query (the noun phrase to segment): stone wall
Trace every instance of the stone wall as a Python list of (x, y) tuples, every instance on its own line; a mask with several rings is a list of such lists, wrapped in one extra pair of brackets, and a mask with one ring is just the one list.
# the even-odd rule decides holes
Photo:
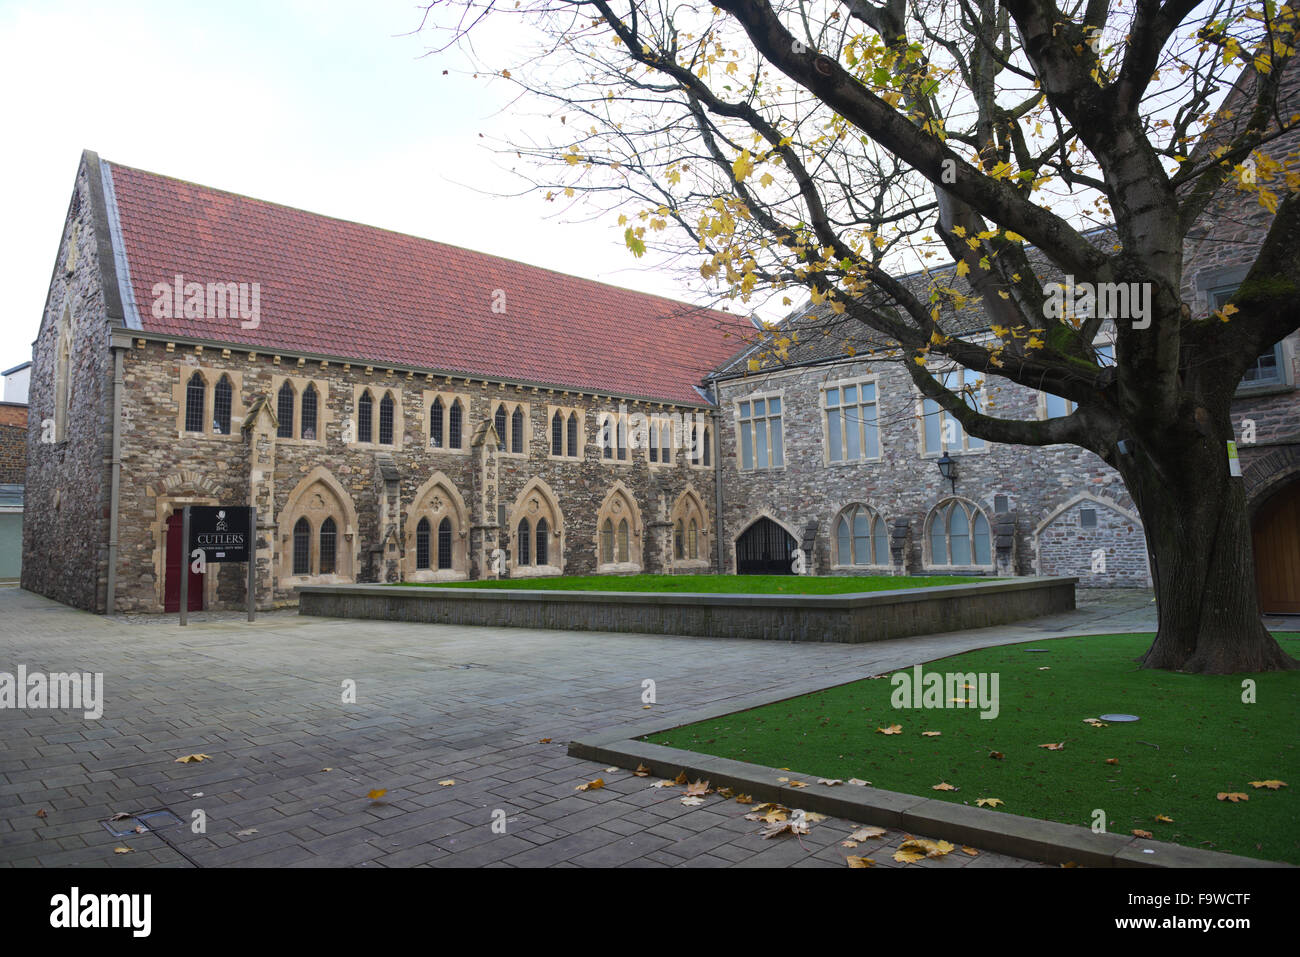
[[(634, 503), (629, 562), (617, 571), (709, 571), (709, 561), (673, 563), (665, 536), (669, 514), (687, 488), (704, 504), (706, 530), (712, 532), (713, 470), (689, 465), (679, 453), (670, 466), (649, 463), (646, 448), (629, 449), (625, 460), (600, 456), (596, 414), (619, 411), (619, 401), (582, 394), (419, 376), (356, 365), (298, 360), (272, 354), (224, 351), (135, 339), (124, 357), (125, 401), (117, 606), (121, 610), (159, 610), (162, 599), (166, 517), (184, 504), (257, 504), (264, 554), (264, 605), (293, 603), (296, 586), (304, 583), (481, 577), (492, 572), (487, 558), (498, 545), (508, 554), (508, 575), (589, 574), (597, 572), (597, 515), (616, 486)], [(324, 516), (333, 509), (340, 530), (340, 566), (334, 574), (292, 575), (293, 523), (299, 514)], [(186, 432), (184, 419), (185, 385), (197, 370), (206, 378), (209, 396), (223, 374), (232, 383), (233, 401), (230, 434)], [(456, 520), (455, 567), (448, 573), (415, 570), (417, 508), (434, 515), (434, 502)], [(530, 513), (534, 498), (555, 512), (547, 567), (518, 566), (517, 519)], [(301, 437), (301, 390), (293, 439), (277, 436), (277, 394), (286, 381), (304, 391), (309, 381), (318, 395), (319, 432), (312, 440)], [(472, 441), (483, 432), (499, 402), (526, 415), (526, 452), (498, 452)], [(357, 442), (357, 406), (364, 389), (371, 391), (377, 428), (379, 399), (388, 392), (395, 397), (393, 445)], [(448, 406), (458, 397), (465, 406), (461, 450), (444, 448), (430, 448), (428, 412), (437, 396)], [(208, 606), (239, 606), (244, 600), (245, 566), (216, 566), (207, 586)], [(580, 457), (551, 456), (551, 410), (576, 411), (582, 420)], [(693, 410), (627, 401), (626, 413), (658, 414)], [(322, 498), (320, 513), (310, 512), (316, 491)], [(498, 528), (499, 505), (505, 509), (507, 529)], [(250, 447), (259, 443), (258, 462), (250, 462)]]
[[(109, 493), (106, 468), (110, 442), (108, 406), (111, 402), (109, 328), (102, 271), (107, 240), (90, 194), (100, 189), (98, 163), (81, 162), (39, 331), (33, 349), (29, 398), (22, 587), (86, 610), (102, 611), (106, 587)], [(61, 335), (66, 335), (69, 345), (66, 413), (61, 412), (55, 393)]]
[(28, 420), (28, 408), (25, 404), (9, 403), (0, 403), (0, 484), (24, 485), (26, 480), (26, 471)]

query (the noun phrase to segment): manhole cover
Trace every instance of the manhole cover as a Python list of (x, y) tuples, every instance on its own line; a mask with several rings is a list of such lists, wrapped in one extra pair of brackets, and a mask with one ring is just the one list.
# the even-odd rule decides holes
[[(163, 808), (152, 811), (139, 813), (117, 820), (105, 820), (100, 823), (115, 837), (126, 837), (136, 834), (182, 825), (184, 821), (169, 809)], [(143, 827), (144, 831), (136, 830)]]
[(1101, 714), (1100, 720), (1117, 723), (1134, 722), (1140, 720), (1138, 716), (1129, 714)]

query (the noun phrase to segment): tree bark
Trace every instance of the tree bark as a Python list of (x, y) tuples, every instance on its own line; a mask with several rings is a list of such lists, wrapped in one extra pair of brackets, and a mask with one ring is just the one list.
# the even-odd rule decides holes
[(1139, 661), (1142, 667), (1200, 673), (1227, 674), (1297, 669), (1300, 663), (1286, 654), (1261, 622), (1255, 574), (1253, 544), (1243, 480), (1230, 474), (1226, 444), (1232, 433), (1225, 402), (1219, 414), (1213, 417), (1203, 408), (1193, 410), (1184, 426), (1135, 440), (1129, 455), (1118, 455), (1116, 463), (1136, 503), (1146, 532), (1158, 612), (1158, 633), (1151, 647)]

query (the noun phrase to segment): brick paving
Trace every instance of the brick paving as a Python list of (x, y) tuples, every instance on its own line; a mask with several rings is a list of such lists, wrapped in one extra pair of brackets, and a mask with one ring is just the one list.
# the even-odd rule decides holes
[[(743, 806), (711, 794), (699, 808), (681, 805), (681, 790), (566, 756), (569, 737), (646, 718), (641, 698), (644, 678), (656, 681), (655, 716), (665, 719), (704, 705), (825, 677), (827, 686), (977, 647), (1075, 633), (1151, 628), (1155, 608), (1141, 591), (1080, 592), (1080, 611), (1014, 626), (853, 646), (329, 620), (274, 612), (250, 625), (238, 615), (196, 615), (186, 629), (169, 619), (104, 618), (80, 612), (12, 587), (0, 587), (0, 671), (104, 673), (104, 714), (98, 721), (69, 710), (0, 708), (0, 867), (314, 867), (327, 866), (844, 867), (847, 855), (865, 856), (886, 868), (905, 835), (895, 830), (850, 850), (839, 845), (857, 825), (833, 818), (817, 823), (807, 835), (764, 840)], [(186, 825), (117, 839), (99, 823), (117, 812), (141, 812), (169, 807)], [(954, 853), (911, 867), (1038, 866), (1006, 855)], [(576, 786), (601, 776), (602, 789), (577, 792)], [(344, 683), (355, 682), (356, 703), (343, 702)], [(208, 761), (179, 764), (176, 757), (206, 753)], [(197, 810), (207, 819), (202, 834), (190, 827)]]

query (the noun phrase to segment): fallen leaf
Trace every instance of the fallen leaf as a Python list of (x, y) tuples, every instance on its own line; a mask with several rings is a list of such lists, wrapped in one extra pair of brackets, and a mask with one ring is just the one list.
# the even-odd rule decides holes
[(1165, 823), (1172, 823), (1174, 822), (1172, 818), (1166, 815), (1162, 814), (1157, 814), (1154, 819), (1158, 822)]
[(871, 782), (855, 778), (851, 778), (846, 782), (850, 785), (862, 787), (863, 786), (870, 786)]
[(736, 803), (744, 805), (749, 805), (753, 804), (753, 796), (746, 794), (740, 794), (735, 797)]
[(844, 783), (841, 779), (833, 779), (819, 778), (818, 783), (822, 785), (833, 786), (840, 785)]
[(649, 768), (642, 763), (639, 763), (634, 773), (635, 776), (642, 777), (646, 777), (651, 773)]
[(1059, 743), (1054, 743), (1042, 744), (1038, 746), (1040, 748), (1055, 751), (1063, 750), (1064, 746), (1064, 742)]
[(606, 773), (615, 773), (620, 769), (616, 767), (605, 768)]
[(858, 843), (851, 840), (842, 841), (840, 846), (847, 848), (854, 848), (858, 847)]
[(997, 751), (992, 751), (989, 753), (989, 757), (996, 760), (1001, 760), (1005, 757), (1004, 753)]
[(1060, 868), (1077, 868), (1078, 866), (1076, 862), (1069, 861), (1061, 863)]
[(933, 790), (948, 791), (956, 791), (960, 789), (946, 782), (940, 782), (940, 783), (932, 787)]
[(248, 836), (258, 833), (258, 828), (251, 828), (235, 832), (235, 836), (241, 837)]
[(807, 822), (816, 823), (826, 820), (826, 815), (814, 812), (804, 812), (803, 817)]
[(574, 790), (582, 791), (595, 790), (603, 788), (605, 783), (602, 778), (598, 778), (577, 787)]
[(544, 738), (540, 739), (538, 743), (543, 744), (551, 743), (552, 739), (548, 737), (549, 738)]
[(875, 826), (865, 826), (856, 830), (847, 838), (852, 841), (861, 842), (882, 836), (886, 833), (886, 828)]
[(921, 736), (932, 737), (941, 736), (941, 732), (937, 731), (924, 731)]
[(905, 840), (894, 856), (895, 861), (902, 863), (911, 863), (926, 857), (935, 858), (945, 856), (955, 849), (955, 845), (945, 841), (933, 841), (926, 839), (910, 838)]
[(134, 816), (125, 812), (118, 812), (109, 819), (112, 821), (116, 821), (128, 819)]
[(372, 800), (377, 800), (382, 797), (387, 793), (387, 789), (375, 789), (368, 792), (368, 797)]
[(978, 856), (980, 852), (973, 847), (969, 846), (962, 846), (962, 852), (972, 857)]
[(786, 833), (798, 835), (805, 835), (809, 833), (809, 824), (803, 812), (796, 809), (788, 819), (780, 818), (768, 822), (767, 826), (762, 829), (762, 836), (764, 840)]
[(133, 849), (126, 847), (117, 847), (113, 850), (115, 854), (123, 854), (132, 853)]
[(1037, 669), (1039, 670), (1050, 670), (1050, 666), (1042, 666)]
[(733, 797), (734, 791), (730, 788), (723, 787), (716, 789), (716, 792), (719, 797), (726, 799)]
[(1279, 780), (1268, 780), (1264, 781), (1253, 781), (1249, 782), (1254, 789), (1267, 788), (1271, 790), (1275, 790), (1287, 787), (1287, 783)]
[(898, 724), (894, 724), (886, 728), (876, 728), (877, 733), (889, 735), (899, 734), (902, 730), (902, 726)]
[(210, 759), (209, 755), (199, 753), (185, 756), (175, 759), (175, 763), (188, 763), (199, 762)]
[(1242, 801), (1248, 801), (1249, 797), (1245, 793), (1237, 792), (1218, 792), (1217, 799), (1221, 801), (1228, 801), (1234, 803), (1238, 803)]
[(853, 869), (874, 867), (875, 862), (871, 859), (855, 856), (846, 856), (846, 862), (849, 868)]
[(1084, 723), (1094, 727), (1108, 727), (1108, 724), (1095, 718), (1084, 719)]
[(1004, 801), (1002, 799), (994, 798), (979, 798), (976, 803), (978, 807), (997, 807), (1003, 805)]
[(678, 785), (686, 785), (688, 782), (688, 778), (684, 768), (674, 780), (674, 783)]
[(1108, 765), (1118, 765), (1119, 763), (1118, 758), (1109, 758), (1104, 761)]
[(1148, 831), (1139, 829), (1133, 829), (1131, 833), (1135, 836), (1148, 839), (1153, 837), (1152, 833)]
[(330, 772), (334, 769), (330, 767), (325, 767), (327, 768), (321, 768), (322, 772)]
[(705, 802), (703, 797), (689, 796), (681, 798), (681, 804), (685, 806), (691, 807), (703, 805)]
[(43, 819), (47, 817), (47, 813), (45, 809), (42, 808), (37, 810), (36, 815), (37, 817)]
[(703, 796), (712, 792), (708, 781), (697, 780), (693, 783), (688, 785), (685, 792), (686, 796)]
[(446, 779), (438, 782), (439, 786), (442, 787), (454, 786), (456, 782), (454, 779)]
[(809, 786), (807, 782), (797, 781), (792, 780), (788, 782), (788, 786), (792, 788), (800, 789), (805, 788)]

